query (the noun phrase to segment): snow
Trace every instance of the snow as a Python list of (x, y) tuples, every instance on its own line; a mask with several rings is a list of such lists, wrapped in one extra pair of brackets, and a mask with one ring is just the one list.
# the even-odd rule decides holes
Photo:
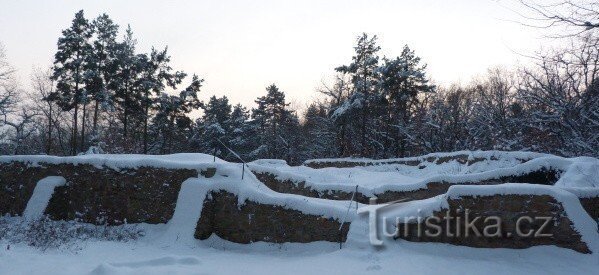
[(202, 186), (202, 180), (196, 179), (189, 179), (182, 183), (175, 209), (172, 219), (167, 224), (167, 231), (162, 240), (166, 243), (173, 243), (177, 242), (186, 243), (190, 243), (193, 237), (197, 223), (200, 217), (204, 199), (206, 196), (206, 188)]
[(66, 180), (62, 177), (54, 176), (50, 176), (38, 181), (35, 187), (32, 195), (24, 211), (23, 216), (26, 220), (35, 220), (41, 218), (49, 202), (54, 191), (55, 187), (62, 186), (66, 184)]
[(165, 247), (156, 244), (151, 240), (157, 236), (151, 234), (134, 243), (98, 242), (87, 243), (84, 249), (76, 252), (52, 250), (44, 252), (22, 245), (12, 245), (10, 250), (0, 249), (0, 274), (46, 274), (50, 271), (55, 274), (101, 274), (105, 275), (140, 274), (338, 274), (464, 274), (478, 273), (482, 270), (488, 274), (595, 274), (599, 264), (596, 255), (585, 255), (566, 249), (549, 246), (534, 247), (522, 250), (473, 248), (435, 243), (414, 243), (399, 241), (384, 249), (374, 249), (366, 243), (352, 243), (339, 250), (337, 244), (324, 243), (271, 245), (262, 242), (246, 245), (235, 244), (214, 238), (197, 243), (194, 247), (180, 246)]
[(99, 168), (105, 166), (116, 169), (123, 168), (153, 167), (162, 168), (174, 168), (201, 169), (212, 163), (225, 163), (223, 159), (215, 158), (210, 155), (199, 153), (177, 153), (179, 154), (163, 155), (121, 154), (93, 154), (63, 157), (40, 155), (28, 155), (0, 156), (0, 162), (9, 162), (13, 161), (28, 162), (34, 165), (39, 165), (40, 163), (59, 164), (69, 163), (77, 165), (80, 164), (89, 164)]
[[(289, 166), (284, 163), (275, 163), (269, 160), (263, 160), (255, 161), (249, 164), (252, 171), (273, 173), (279, 180), (290, 180), (294, 182), (306, 181), (306, 185), (317, 191), (339, 190), (351, 192), (357, 184), (360, 192), (366, 195), (371, 195), (388, 191), (409, 191), (425, 188), (428, 182), (446, 182), (450, 183), (473, 182), (515, 175), (521, 175), (542, 169), (560, 171), (564, 172), (555, 184), (560, 187), (577, 188), (594, 188), (599, 187), (599, 159), (586, 157), (572, 158), (566, 158), (545, 154), (526, 152), (483, 151), (460, 151), (450, 153), (437, 153), (418, 157), (398, 159), (374, 160), (349, 158), (345, 159), (324, 159), (307, 161), (307, 163), (321, 161), (340, 161), (373, 162), (372, 166), (360, 166), (349, 168), (327, 168), (315, 169), (305, 166)], [(484, 159), (469, 165), (460, 163), (456, 159), (438, 164), (434, 162), (435, 159), (466, 154), (471, 159)], [(398, 164), (388, 164), (397, 160), (408, 161), (420, 161), (419, 165), (413, 166)], [(433, 158), (433, 162), (426, 161)]]
[(91, 272), (92, 275), (125, 274), (130, 274), (131, 272), (147, 274), (152, 271), (155, 274), (163, 274), (161, 273), (155, 273), (157, 268), (177, 266), (195, 266), (200, 264), (201, 262), (197, 257), (180, 257), (168, 256), (155, 259), (135, 262), (111, 263), (101, 264)]
[[(443, 207), (448, 199), (466, 195), (517, 194), (544, 194), (553, 196), (562, 203), (567, 214), (593, 253), (589, 255), (553, 246), (541, 246), (522, 250), (474, 248), (438, 243), (413, 243), (401, 240), (386, 240), (384, 248), (374, 248), (368, 241), (368, 215), (358, 215), (348, 201), (335, 201), (273, 192), (248, 172), (241, 180), (242, 164), (230, 163), (201, 154), (180, 154), (164, 156), (118, 155), (89, 155), (63, 158), (43, 156), (1, 156), (0, 162), (19, 160), (35, 163), (81, 163), (118, 168), (148, 166), (200, 169), (208, 166), (216, 168), (216, 174), (210, 178), (191, 178), (182, 183), (173, 217), (167, 224), (139, 224), (146, 234), (139, 239), (125, 243), (83, 240), (78, 251), (51, 249), (44, 251), (21, 244), (8, 243), (0, 239), (0, 274), (46, 274), (50, 270), (58, 274), (256, 274), (274, 273), (295, 274), (398, 274), (461, 274), (475, 273), (485, 270), (494, 274), (595, 273), (599, 265), (599, 244), (596, 224), (581, 207), (577, 196), (593, 197), (599, 194), (596, 175), (597, 160), (590, 158), (561, 158), (544, 154), (496, 152), (492, 153), (476, 152), (470, 156), (486, 155), (487, 159), (469, 166), (453, 161), (439, 164), (427, 162), (424, 168), (393, 164), (384, 164), (366, 167), (313, 169), (304, 166), (292, 167), (279, 160), (259, 160), (248, 164), (253, 171), (274, 172), (278, 177), (305, 181), (314, 188), (346, 188), (351, 192), (358, 184), (361, 192), (375, 192), (385, 189), (417, 188), (427, 181), (442, 180), (460, 182), (529, 171), (543, 167), (565, 171), (556, 186), (545, 186), (518, 184), (507, 184), (492, 186), (452, 186), (446, 194), (424, 200), (403, 203), (384, 215), (403, 216), (425, 216)], [(202, 242), (192, 237), (206, 197), (211, 192), (221, 190), (236, 194), (240, 206), (248, 201), (276, 205), (310, 214), (351, 221), (347, 242), (340, 251), (337, 243), (319, 242), (304, 244), (287, 243), (275, 244), (260, 242), (249, 244), (234, 244), (214, 236)], [(64, 178), (49, 177), (38, 182), (25, 212), (26, 219), (40, 217), (55, 187), (64, 184)], [(518, 158), (527, 159), (523, 164)]]
[(470, 159), (479, 158), (492, 159), (490, 158), (503, 159), (526, 160), (539, 157), (548, 156), (552, 156), (552, 155), (534, 152), (516, 151), (454, 151), (452, 152), (444, 152), (432, 153), (425, 155), (413, 157), (400, 158), (396, 158), (377, 160), (366, 158), (333, 158), (313, 159), (303, 162), (306, 164), (314, 162), (335, 162), (339, 161), (356, 162), (369, 162), (375, 165), (383, 165), (390, 162), (399, 161), (418, 161), (422, 162), (430, 158), (437, 158), (450, 157), (462, 155), (468, 155)]

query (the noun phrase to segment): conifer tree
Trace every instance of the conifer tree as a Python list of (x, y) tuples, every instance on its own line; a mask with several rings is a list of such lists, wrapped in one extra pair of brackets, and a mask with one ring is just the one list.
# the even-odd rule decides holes
[(173, 72), (170, 66), (170, 57), (167, 52), (167, 48), (161, 51), (152, 48), (149, 58), (144, 54), (140, 60), (142, 67), (141, 76), (137, 85), (141, 89), (143, 114), (143, 152), (145, 155), (148, 151), (148, 128), (151, 115), (151, 110), (157, 96), (160, 96), (167, 86), (168, 87), (175, 89), (185, 76), (185, 73), (178, 71)]
[(116, 38), (118, 30), (118, 26), (111, 20), (107, 14), (102, 14), (93, 21), (92, 26), (94, 27), (96, 36), (94, 41), (92, 54), (89, 55), (90, 73), (87, 86), (91, 96), (94, 101), (94, 108), (92, 130), (92, 136), (97, 136), (100, 107), (105, 110), (111, 107), (113, 95), (109, 89), (108, 85), (115, 73), (114, 60), (116, 56)]
[(354, 48), (355, 54), (352, 58), (352, 63), (335, 68), (336, 71), (350, 76), (352, 84), (352, 91), (348, 99), (334, 111), (334, 118), (338, 120), (343, 119), (347, 121), (356, 121), (352, 119), (348, 119), (349, 115), (357, 118), (357, 123), (359, 134), (359, 154), (365, 157), (369, 151), (369, 133), (367, 127), (371, 118), (371, 108), (377, 96), (377, 76), (376, 72), (378, 65), (379, 58), (377, 54), (380, 48), (376, 43), (377, 36), (370, 37), (364, 33), (357, 40), (357, 44)]
[[(395, 155), (402, 157), (406, 155), (406, 146), (409, 139), (412, 125), (411, 121), (414, 105), (417, 103), (419, 94), (433, 91), (433, 86), (429, 84), (425, 74), (426, 65), (421, 63), (421, 59), (406, 45), (404, 47), (400, 56), (393, 59), (384, 59), (384, 64), (377, 70), (380, 74), (380, 83), (381, 91), (386, 103), (386, 131), (390, 136), (395, 144)], [(390, 151), (392, 148), (385, 148)]]
[[(55, 56), (52, 79), (56, 81), (57, 85), (56, 92), (49, 96), (48, 100), (57, 102), (64, 111), (68, 111), (73, 110), (73, 114), (71, 142), (71, 154), (76, 154), (80, 149), (77, 145), (79, 110), (80, 105), (85, 103), (87, 91), (85, 86), (87, 74), (89, 68), (88, 57), (92, 48), (90, 40), (93, 34), (93, 29), (87, 19), (85, 19), (83, 10), (77, 12), (70, 27), (62, 31), (62, 35), (57, 42), (58, 50)], [(84, 134), (85, 124), (85, 114), (82, 123), (82, 135)]]

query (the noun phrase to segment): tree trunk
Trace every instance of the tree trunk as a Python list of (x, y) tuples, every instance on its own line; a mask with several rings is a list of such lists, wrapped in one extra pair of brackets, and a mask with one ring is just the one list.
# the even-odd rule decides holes
[(52, 140), (52, 125), (53, 121), (52, 114), (52, 105), (50, 102), (49, 107), (48, 126), (48, 130), (46, 154), (49, 155), (51, 155)]
[(128, 81), (126, 81), (125, 84), (124, 103), (124, 109), (123, 128), (123, 134), (124, 142), (126, 145), (127, 140), (128, 126), (129, 104), (128, 85)]
[(81, 152), (85, 151), (85, 132), (86, 120), (86, 116), (87, 104), (86, 99), (83, 100), (85, 100), (83, 105), (82, 124), (81, 142), (80, 146), (80, 150)]
[(99, 108), (99, 103), (97, 99), (95, 102), (94, 111), (93, 120), (93, 124), (92, 135), (95, 136), (97, 135), (97, 127)]
[(346, 148), (345, 131), (345, 123), (340, 126), (341, 128), (338, 135), (339, 143), (339, 156), (344, 157), (346, 153), (345, 146)]
[(143, 145), (143, 153), (146, 154), (147, 154), (148, 137), (148, 126), (149, 106), (149, 96), (147, 92), (146, 91), (145, 109), (144, 122)]
[(72, 142), (71, 153), (72, 155), (76, 155), (77, 153), (77, 149), (78, 129), (78, 104), (75, 104), (74, 110), (73, 123), (73, 130), (71, 140), (72, 138), (71, 144)]
[(363, 107), (361, 126), (361, 157), (367, 157), (366, 154), (367, 154), (366, 147), (366, 129), (367, 113), (365, 107)]

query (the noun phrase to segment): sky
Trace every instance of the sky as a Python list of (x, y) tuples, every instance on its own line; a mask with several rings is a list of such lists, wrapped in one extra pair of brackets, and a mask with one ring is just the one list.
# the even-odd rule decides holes
[(356, 38), (363, 32), (378, 35), (382, 55), (392, 57), (399, 55), (404, 45), (408, 44), (428, 65), (428, 75), (437, 84), (467, 83), (474, 77), (484, 74), (488, 68), (496, 66), (510, 67), (528, 62), (522, 55), (531, 53), (539, 49), (543, 43), (538, 31), (514, 22), (520, 20), (516, 12), (519, 6), (512, 0), (460, 0), (450, 1), (414, 0), (368, 1), (346, 0), (246, 1), (242, 0), (218, 1), (166, 1), (162, 0), (128, 1), (58, 1), (0, 0), (0, 43), (4, 44), (8, 60), (17, 70), (17, 76), (21, 83), (27, 83), (33, 67), (46, 67), (51, 65), (61, 30), (69, 27), (72, 19), (78, 10), (83, 9), (87, 18), (91, 19), (105, 12), (123, 29), (130, 24), (138, 41), (138, 51), (147, 52), (153, 46), (159, 48), (167, 46), (172, 57), (173, 68), (197, 74), (206, 80), (201, 97), (205, 99), (212, 95), (227, 95), (232, 102), (252, 107), (256, 97), (265, 94), (265, 87), (273, 82), (282, 89), (296, 108), (304, 108), (306, 104), (320, 96), (315, 89), (332, 78), (336, 66), (350, 63)]

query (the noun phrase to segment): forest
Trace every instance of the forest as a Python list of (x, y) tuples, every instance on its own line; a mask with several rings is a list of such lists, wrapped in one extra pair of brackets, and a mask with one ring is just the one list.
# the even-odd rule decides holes
[[(567, 46), (540, 51), (524, 66), (510, 68), (494, 67), (466, 84), (437, 85), (430, 80), (426, 63), (406, 44), (398, 57), (381, 56), (377, 36), (365, 33), (357, 37), (353, 46), (354, 53), (345, 64), (336, 64), (334, 81), (322, 84), (318, 89), (321, 98), (301, 110), (294, 110), (286, 99), (284, 85), (265, 83), (264, 95), (256, 98), (254, 106), (244, 106), (230, 102), (226, 96), (200, 100), (205, 80), (200, 76), (172, 68), (168, 47), (141, 54), (136, 48), (137, 38), (130, 27), (122, 28), (105, 13), (91, 19), (83, 10), (77, 13), (58, 39), (52, 67), (35, 69), (26, 85), (15, 80), (15, 71), (7, 60), (10, 53), (0, 48), (0, 154), (34, 154), (67, 155), (107, 153), (169, 154), (183, 152), (213, 153), (226, 160), (283, 159), (292, 165), (313, 158), (347, 157), (390, 158), (460, 150), (497, 150), (546, 152), (563, 156), (599, 156), (599, 37), (591, 32), (582, 32), (568, 37)], [(191, 115), (198, 109), (200, 115)]]

